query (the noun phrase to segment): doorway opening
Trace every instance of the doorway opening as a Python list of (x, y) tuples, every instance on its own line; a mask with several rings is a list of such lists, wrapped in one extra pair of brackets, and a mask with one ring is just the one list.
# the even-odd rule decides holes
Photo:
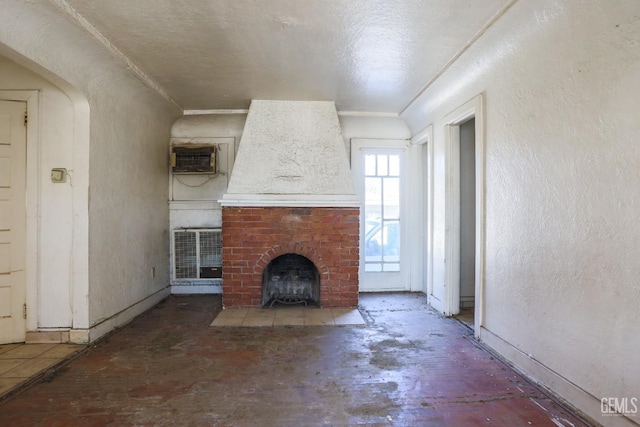
[(407, 140), (369, 140), (363, 139), (352, 141), (351, 151), (354, 180), (362, 204), (360, 226), (360, 292), (378, 292), (407, 291), (411, 290), (408, 275), (410, 257), (406, 221), (407, 215), (405, 189), (408, 184)]
[(459, 296), (459, 310), (458, 319), (473, 328), (474, 320), (475, 298), (476, 246), (476, 171), (475, 162), (476, 158), (475, 139), (475, 118), (471, 119), (459, 125), (460, 199), (460, 235), (459, 254), (460, 264), (459, 285), (460, 289)]

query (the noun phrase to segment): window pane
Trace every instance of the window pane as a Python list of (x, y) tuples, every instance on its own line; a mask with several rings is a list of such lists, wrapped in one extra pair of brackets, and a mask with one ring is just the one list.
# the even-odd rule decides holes
[(373, 264), (368, 263), (366, 264), (365, 265), (365, 271), (368, 272), (381, 272), (382, 270), (382, 264), (377, 263)]
[(390, 155), (389, 158), (389, 175), (392, 176), (399, 176), (400, 174), (400, 156), (398, 155)]
[(383, 187), (383, 193), (382, 197), (384, 201), (384, 219), (398, 219), (400, 214), (399, 210), (400, 198), (400, 182), (399, 178), (384, 178)]
[(371, 154), (367, 154), (366, 156), (365, 154), (365, 175), (368, 176), (375, 176), (376, 174), (376, 155)]
[(382, 231), (382, 251), (384, 262), (398, 262), (400, 253), (400, 243), (399, 222), (394, 221), (392, 222), (385, 222)]
[(378, 155), (377, 158), (377, 165), (378, 169), (377, 172), (378, 176), (384, 176), (388, 175), (388, 156), (386, 155)]
[(365, 180), (365, 219), (368, 220), (380, 219), (382, 214), (382, 182), (381, 178), (373, 177), (367, 177)]

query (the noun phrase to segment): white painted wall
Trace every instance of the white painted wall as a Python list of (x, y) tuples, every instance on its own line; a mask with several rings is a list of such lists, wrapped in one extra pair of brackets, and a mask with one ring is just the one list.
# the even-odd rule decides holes
[[(73, 312), (72, 339), (78, 341), (93, 339), (128, 320), (168, 293), (168, 209), (166, 201), (166, 185), (168, 173), (167, 146), (171, 125), (181, 113), (179, 109), (148, 87), (108, 50), (58, 11), (52, 3), (6, 0), (0, 15), (0, 47), (3, 53), (22, 65), (54, 82), (70, 96), (74, 107), (72, 164), (66, 148), (57, 160), (73, 165), (73, 232), (62, 243), (72, 239), (71, 261), (66, 268), (71, 276), (72, 288), (70, 302)], [(59, 205), (54, 200), (48, 201), (45, 194), (41, 200), (45, 201), (51, 210), (63, 210), (68, 217), (69, 200)], [(41, 236), (42, 249), (53, 251), (57, 243), (53, 234)], [(45, 126), (47, 140), (62, 138), (64, 134), (50, 133)], [(43, 306), (43, 316), (52, 316), (55, 309)], [(52, 112), (42, 109), (41, 114), (43, 118)], [(151, 278), (151, 266), (156, 268), (155, 278)], [(65, 141), (60, 147), (69, 147)]]
[[(211, 177), (207, 175), (169, 175), (170, 230), (185, 228), (219, 228), (222, 224), (222, 209), (219, 201), (226, 191), (238, 144), (244, 128), (247, 113), (236, 113), (234, 114), (208, 114), (183, 116), (174, 123), (171, 132), (171, 144), (178, 145), (196, 140), (216, 145), (219, 149), (217, 155), (218, 175)], [(183, 280), (173, 280), (173, 269), (171, 269), (171, 292), (177, 294), (206, 293), (222, 293), (221, 281), (217, 279)], [(171, 259), (174, 253), (171, 247)]]
[(18, 90), (39, 90), (38, 101), (41, 110), (52, 112), (32, 119), (38, 121), (36, 129), (39, 128), (41, 136), (35, 151), (29, 151), (37, 156), (29, 156), (27, 168), (31, 171), (37, 169), (38, 180), (27, 189), (28, 196), (40, 195), (37, 219), (40, 228), (39, 245), (36, 241), (37, 252), (35, 258), (36, 298), (28, 304), (34, 314), (30, 319), (28, 327), (31, 331), (40, 328), (70, 328), (72, 324), (71, 292), (72, 282), (70, 269), (72, 248), (73, 207), (73, 194), (70, 180), (63, 184), (52, 184), (49, 178), (51, 169), (55, 167), (65, 167), (73, 173), (73, 105), (70, 99), (56, 86), (34, 73), (6, 58), (0, 57), (0, 98), (11, 98), (11, 92)]
[(433, 123), (434, 134), (434, 284), (442, 284), (443, 278), (436, 272), (444, 270), (444, 171), (445, 141), (443, 117), (480, 93), (485, 93), (485, 150), (486, 251), (484, 307), (486, 315), (481, 321), (480, 337), (533, 377), (554, 390), (597, 421), (605, 424), (625, 425), (625, 418), (600, 416), (600, 399), (604, 397), (637, 397), (640, 386), (640, 364), (636, 363), (640, 348), (640, 288), (637, 283), (640, 270), (640, 223), (636, 220), (640, 207), (640, 147), (636, 137), (640, 132), (640, 84), (640, 5), (635, 1), (580, 2), (547, 1), (517, 2), (486, 33), (401, 114), (414, 134)]
[(385, 139), (390, 140), (409, 139), (412, 135), (404, 120), (398, 117), (390, 116), (363, 115), (351, 114), (346, 113), (344, 114), (339, 114), (339, 119), (346, 148), (349, 154), (351, 150), (350, 139)]

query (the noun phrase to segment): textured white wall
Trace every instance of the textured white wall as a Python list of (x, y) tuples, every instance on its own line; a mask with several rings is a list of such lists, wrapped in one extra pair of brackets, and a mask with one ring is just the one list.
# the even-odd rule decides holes
[[(640, 389), (640, 364), (636, 363), (640, 348), (640, 244), (640, 223), (636, 220), (640, 209), (640, 145), (636, 139), (640, 132), (640, 84), (640, 3), (620, 0), (603, 2), (555, 1), (518, 2), (402, 114), (414, 133), (434, 123), (434, 178), (435, 190), (434, 270), (443, 270), (444, 196), (439, 189), (444, 189), (444, 116), (480, 93), (485, 93), (486, 135), (486, 291), (484, 297), (486, 338), (517, 363), (602, 423), (615, 421), (600, 418), (600, 397), (637, 397)], [(441, 283), (443, 277), (435, 276), (434, 283)]]
[[(6, 0), (0, 15), (0, 45), (22, 57), (29, 68), (54, 79), (68, 93), (79, 93), (74, 119), (74, 238), (72, 270), (74, 277), (72, 301), (73, 307), (73, 328), (80, 331), (77, 339), (88, 338), (81, 330), (95, 326), (155, 294), (160, 294), (168, 286), (168, 210), (166, 196), (168, 170), (167, 149), (171, 126), (181, 111), (146, 86), (99, 44), (48, 2), (27, 2)], [(117, 321), (98, 326), (98, 335), (136, 315), (135, 310), (119, 316)], [(83, 115), (86, 110), (78, 109), (84, 98), (89, 103), (90, 117)], [(151, 278), (151, 266), (156, 268), (155, 278)], [(55, 244), (46, 237), (45, 245)]]
[(351, 153), (351, 139), (386, 139), (390, 140), (409, 139), (411, 134), (407, 126), (401, 118), (397, 117), (390, 117), (371, 115), (339, 115), (339, 119), (341, 126), (347, 152)]

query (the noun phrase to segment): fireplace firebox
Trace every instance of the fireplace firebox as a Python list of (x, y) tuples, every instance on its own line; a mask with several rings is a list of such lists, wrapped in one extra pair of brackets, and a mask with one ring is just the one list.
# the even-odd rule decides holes
[(272, 307), (278, 304), (289, 304), (318, 305), (319, 301), (319, 273), (313, 262), (303, 256), (295, 254), (286, 254), (277, 257), (270, 262), (265, 269), (263, 274), (262, 297), (262, 303), (263, 307)]

